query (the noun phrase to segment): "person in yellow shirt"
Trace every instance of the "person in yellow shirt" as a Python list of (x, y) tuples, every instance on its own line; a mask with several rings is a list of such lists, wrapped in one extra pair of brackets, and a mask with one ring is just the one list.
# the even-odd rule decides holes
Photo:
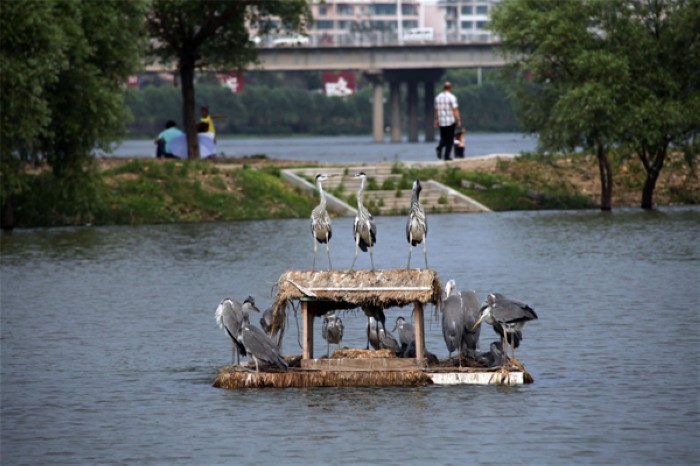
[(200, 109), (201, 115), (200, 122), (208, 124), (208, 133), (214, 134), (214, 140), (216, 140), (215, 135), (216, 133), (214, 124), (213, 119), (223, 118), (226, 116), (222, 114), (212, 115), (209, 114), (209, 110), (207, 106), (202, 106)]

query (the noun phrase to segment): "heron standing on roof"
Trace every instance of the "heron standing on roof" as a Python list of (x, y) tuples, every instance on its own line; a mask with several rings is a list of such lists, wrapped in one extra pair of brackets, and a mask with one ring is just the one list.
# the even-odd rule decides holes
[(428, 268), (427, 255), (427, 237), (428, 227), (424, 210), (419, 200), (419, 196), (422, 189), (419, 179), (416, 179), (413, 184), (411, 203), (409, 214), (406, 226), (406, 234), (409, 245), (409, 251), (407, 268), (410, 268), (410, 262), (413, 247), (423, 242), (424, 248), (425, 267)]
[(240, 356), (247, 357), (247, 352), (241, 340), (241, 331), (244, 318), (250, 311), (259, 312), (252, 297), (248, 296), (243, 304), (228, 298), (224, 298), (220, 303), (215, 312), (216, 323), (227, 332), (233, 343), (233, 360), (232, 364), (240, 365)]
[(329, 348), (331, 343), (339, 345), (342, 340), (344, 332), (344, 325), (341, 318), (335, 315), (335, 311), (330, 311), (324, 315), (322, 326), (322, 336), (327, 342), (327, 356), (330, 357), (330, 353)]
[(322, 173), (316, 176), (316, 183), (320, 196), (320, 203), (312, 210), (311, 217), (311, 230), (314, 241), (314, 257), (312, 270), (315, 270), (315, 265), (317, 249), (317, 243), (325, 243), (326, 247), (330, 271), (332, 267), (329, 247), (329, 243), (332, 236), (332, 229), (331, 220), (326, 208), (326, 197), (322, 187), (322, 182), (336, 176), (335, 174), (331, 175)]
[(250, 322), (248, 314), (246, 312), (243, 317), (243, 323), (241, 329), (241, 341), (245, 348), (247, 353), (251, 355), (256, 367), (256, 372), (259, 372), (259, 361), (263, 361), (275, 365), (281, 370), (286, 372), (288, 369), (288, 364), (281, 356), (274, 343), (260, 328), (253, 326)]
[(357, 194), (357, 212), (353, 227), (353, 234), (356, 246), (355, 251), (355, 255), (350, 270), (353, 270), (358, 254), (358, 247), (365, 253), (369, 248), (372, 270), (374, 270), (373, 255), (372, 249), (376, 241), (376, 226), (374, 222), (373, 217), (369, 211), (364, 207), (362, 199), (364, 190), (365, 181), (367, 180), (367, 176), (363, 171), (353, 176), (361, 179), (360, 187)]
[(507, 345), (511, 347), (513, 358), (515, 349), (519, 346), (520, 342), (523, 338), (522, 334), (522, 330), (526, 322), (539, 318), (531, 307), (520, 302), (511, 300), (499, 293), (492, 293), (487, 296), (487, 300), (481, 308), (480, 315), (478, 319), (472, 328), (473, 329), (483, 320), (487, 323), (493, 326), (495, 332), (501, 336), (503, 352), (505, 361), (507, 358)]

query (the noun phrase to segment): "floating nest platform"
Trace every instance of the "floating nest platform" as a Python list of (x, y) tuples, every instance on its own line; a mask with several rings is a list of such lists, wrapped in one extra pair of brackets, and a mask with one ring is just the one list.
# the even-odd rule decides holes
[(440, 364), (427, 367), (419, 367), (414, 359), (397, 358), (388, 350), (343, 349), (335, 352), (331, 358), (315, 359), (302, 359), (298, 356), (288, 357), (290, 368), (288, 372), (282, 372), (269, 368), (257, 373), (250, 367), (241, 367), (227, 366), (220, 370), (213, 383), (214, 387), (227, 389), (250, 388), (372, 387), (422, 387), (433, 384), (442, 385), (515, 385), (532, 383), (533, 379), (518, 360), (511, 360), (508, 368), (458, 367), (454, 360), (441, 361)]

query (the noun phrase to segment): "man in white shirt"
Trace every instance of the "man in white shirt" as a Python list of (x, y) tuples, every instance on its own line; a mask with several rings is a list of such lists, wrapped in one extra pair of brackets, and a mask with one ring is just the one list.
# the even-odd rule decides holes
[(452, 149), (454, 142), (455, 129), (457, 126), (461, 127), (461, 122), (457, 99), (451, 92), (452, 86), (450, 82), (444, 82), (443, 91), (436, 96), (434, 113), (435, 117), (434, 122), (434, 127), (440, 129), (440, 141), (436, 149), (437, 159), (443, 159), (442, 150), (445, 147), (444, 158), (445, 161), (452, 160), (451, 155)]

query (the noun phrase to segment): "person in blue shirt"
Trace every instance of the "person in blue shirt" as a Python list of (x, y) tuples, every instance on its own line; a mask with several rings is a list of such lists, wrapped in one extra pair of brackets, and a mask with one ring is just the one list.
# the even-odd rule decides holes
[(156, 156), (158, 158), (179, 158), (171, 153), (169, 144), (173, 139), (183, 135), (184, 133), (176, 127), (176, 123), (170, 119), (165, 126), (166, 129), (160, 133), (154, 141), (157, 145)]

